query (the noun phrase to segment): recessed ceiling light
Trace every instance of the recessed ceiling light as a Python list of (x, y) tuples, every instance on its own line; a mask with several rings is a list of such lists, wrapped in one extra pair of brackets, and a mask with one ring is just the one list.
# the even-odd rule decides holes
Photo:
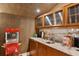
[(36, 12), (39, 13), (40, 11), (40, 9), (36, 9)]

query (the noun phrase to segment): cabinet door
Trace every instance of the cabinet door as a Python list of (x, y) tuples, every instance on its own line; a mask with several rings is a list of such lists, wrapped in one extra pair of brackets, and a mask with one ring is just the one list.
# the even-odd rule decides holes
[(57, 11), (59, 12), (55, 12), (54, 17), (55, 21), (55, 25), (61, 25), (63, 21), (63, 11)]
[(46, 56), (47, 49), (46, 48), (48, 47), (43, 44), (39, 43), (38, 44), (38, 56)]
[(68, 56), (68, 55), (64, 53), (57, 50), (50, 47), (48, 47), (47, 50), (47, 56)]
[(50, 15), (45, 16), (44, 23), (45, 21), (44, 25), (45, 23), (45, 26), (49, 26), (54, 25), (54, 21), (53, 14), (48, 14)]
[(30, 39), (30, 55), (35, 56), (37, 55), (37, 42), (33, 40)]
[(68, 15), (67, 21), (68, 19), (67, 23), (72, 25), (73, 24), (78, 24), (79, 22), (79, 4), (73, 4), (69, 5), (69, 7), (67, 9), (67, 17)]
[(77, 11), (77, 23), (79, 23), (79, 4), (75, 7), (77, 8), (76, 13)]
[(41, 27), (42, 25), (42, 18), (38, 18), (35, 20), (36, 24), (37, 27)]

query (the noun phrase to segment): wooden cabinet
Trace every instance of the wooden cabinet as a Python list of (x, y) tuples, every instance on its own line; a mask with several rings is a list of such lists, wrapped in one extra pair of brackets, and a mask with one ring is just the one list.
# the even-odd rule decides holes
[(42, 22), (42, 18), (40, 17), (41, 18), (36, 18), (35, 21), (37, 27), (42, 27), (43, 26)]
[[(68, 4), (62, 7), (63, 8), (58, 7), (57, 9), (58, 9), (57, 11), (55, 7), (55, 11), (54, 8), (50, 11), (47, 13), (46, 13), (39, 18), (42, 18), (42, 20), (41, 22), (39, 21), (36, 22), (40, 22), (40, 25), (42, 22), (42, 28), (47, 27), (56, 27), (54, 26), (58, 27), (56, 26), (60, 27), (64, 26), (65, 28), (67, 24), (69, 26), (72, 25), (79, 25), (79, 4), (78, 3), (74, 4), (76, 3), (70, 3), (72, 4)], [(60, 9), (59, 10), (59, 8), (60, 8)], [(37, 25), (37, 27), (38, 27), (38, 26)]]
[(35, 56), (37, 55), (37, 48), (38, 46), (36, 41), (32, 40), (30, 40), (29, 43), (30, 43), (29, 46), (30, 55)]
[(54, 13), (50, 13), (46, 15), (41, 17), (42, 19), (42, 25), (43, 23), (42, 27), (48, 27), (55, 26), (59, 26), (63, 25), (63, 10), (59, 10), (61, 11), (58, 11)]
[(40, 28), (44, 27), (44, 22), (43, 17), (38, 17), (40, 18), (36, 18), (35, 21), (35, 28), (36, 32), (38, 32)]
[(29, 44), (30, 42), (29, 47), (30, 55), (35, 56), (45, 56), (46, 54), (46, 46), (42, 44), (40, 44), (40, 43), (30, 39)]
[(63, 23), (63, 10), (61, 10), (54, 13), (51, 13), (45, 16), (44, 19), (44, 25), (45, 27), (50, 26), (61, 26)]
[(30, 50), (29, 51), (32, 56), (68, 56), (68, 54), (66, 54), (55, 49), (45, 45), (36, 41), (30, 39)]
[(65, 24), (70, 25), (78, 25), (79, 23), (79, 4), (71, 4), (65, 7), (67, 12), (65, 12), (66, 16), (67, 23)]
[(47, 52), (46, 54), (47, 48), (48, 47), (43, 44), (39, 43), (38, 44), (38, 49), (37, 53), (38, 51), (38, 56), (46, 56)]
[[(40, 22), (39, 18), (38, 20), (36, 20), (36, 23), (37, 23), (37, 27), (39, 27), (38, 25), (39, 25), (39, 22), (41, 24), (42, 27), (61, 26), (61, 25), (65, 24), (63, 23), (63, 16), (65, 15), (63, 14), (63, 9), (60, 10), (58, 11), (56, 11), (40, 17), (42, 21)], [(38, 21), (39, 20), (39, 21)], [(42, 24), (41, 24), (42, 23)]]
[(62, 25), (63, 23), (63, 11), (61, 10), (56, 12), (55, 11), (54, 17), (55, 21), (55, 25)]
[(50, 47), (48, 47), (47, 50), (47, 56), (68, 56), (68, 54), (66, 54), (55, 49)]
[(44, 21), (44, 25), (46, 26), (50, 26), (54, 25), (54, 20), (53, 13), (50, 14), (45, 16)]

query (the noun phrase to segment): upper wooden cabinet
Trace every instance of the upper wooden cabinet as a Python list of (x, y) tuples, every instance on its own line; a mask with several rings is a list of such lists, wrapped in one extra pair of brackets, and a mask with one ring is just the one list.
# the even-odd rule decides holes
[(55, 12), (54, 16), (55, 24), (56, 25), (62, 25), (63, 23), (63, 11), (62, 10), (60, 11)]
[(37, 27), (42, 27), (42, 18), (36, 18), (35, 22)]
[[(64, 26), (69, 25), (67, 26), (74, 25), (79, 25), (79, 4), (75, 4), (73, 3), (71, 4), (67, 4), (61, 7), (57, 6), (59, 7), (56, 6), (53, 10), (50, 10), (52, 11), (43, 15), (39, 18), (36, 20), (38, 26), (46, 27), (50, 27), (53, 26), (51, 27), (58, 26)], [(41, 17), (42, 20), (40, 20)], [(58, 10), (57, 11), (57, 9), (58, 9)]]
[(54, 25), (54, 21), (53, 12), (52, 14), (46, 15), (44, 18), (44, 26), (50, 26)]
[(67, 17), (67, 24), (70, 25), (78, 25), (79, 23), (79, 4), (71, 4), (65, 7), (67, 12), (68, 13), (65, 13)]
[(59, 10), (61, 11), (57, 11), (54, 13), (49, 14), (44, 17), (44, 26), (54, 26), (52, 25), (57, 26), (59, 26), (63, 24), (63, 10)]

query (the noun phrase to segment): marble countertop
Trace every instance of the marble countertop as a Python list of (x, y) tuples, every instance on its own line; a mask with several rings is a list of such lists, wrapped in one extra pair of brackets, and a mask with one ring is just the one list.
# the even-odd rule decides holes
[(48, 41), (41, 38), (30, 37), (32, 38), (29, 38), (38, 42), (48, 46), (52, 48), (56, 49), (62, 52), (72, 56), (79, 56), (79, 51), (75, 50), (78, 48), (72, 47), (70, 48), (66, 46), (64, 46), (60, 43), (49, 44), (45, 42)]

